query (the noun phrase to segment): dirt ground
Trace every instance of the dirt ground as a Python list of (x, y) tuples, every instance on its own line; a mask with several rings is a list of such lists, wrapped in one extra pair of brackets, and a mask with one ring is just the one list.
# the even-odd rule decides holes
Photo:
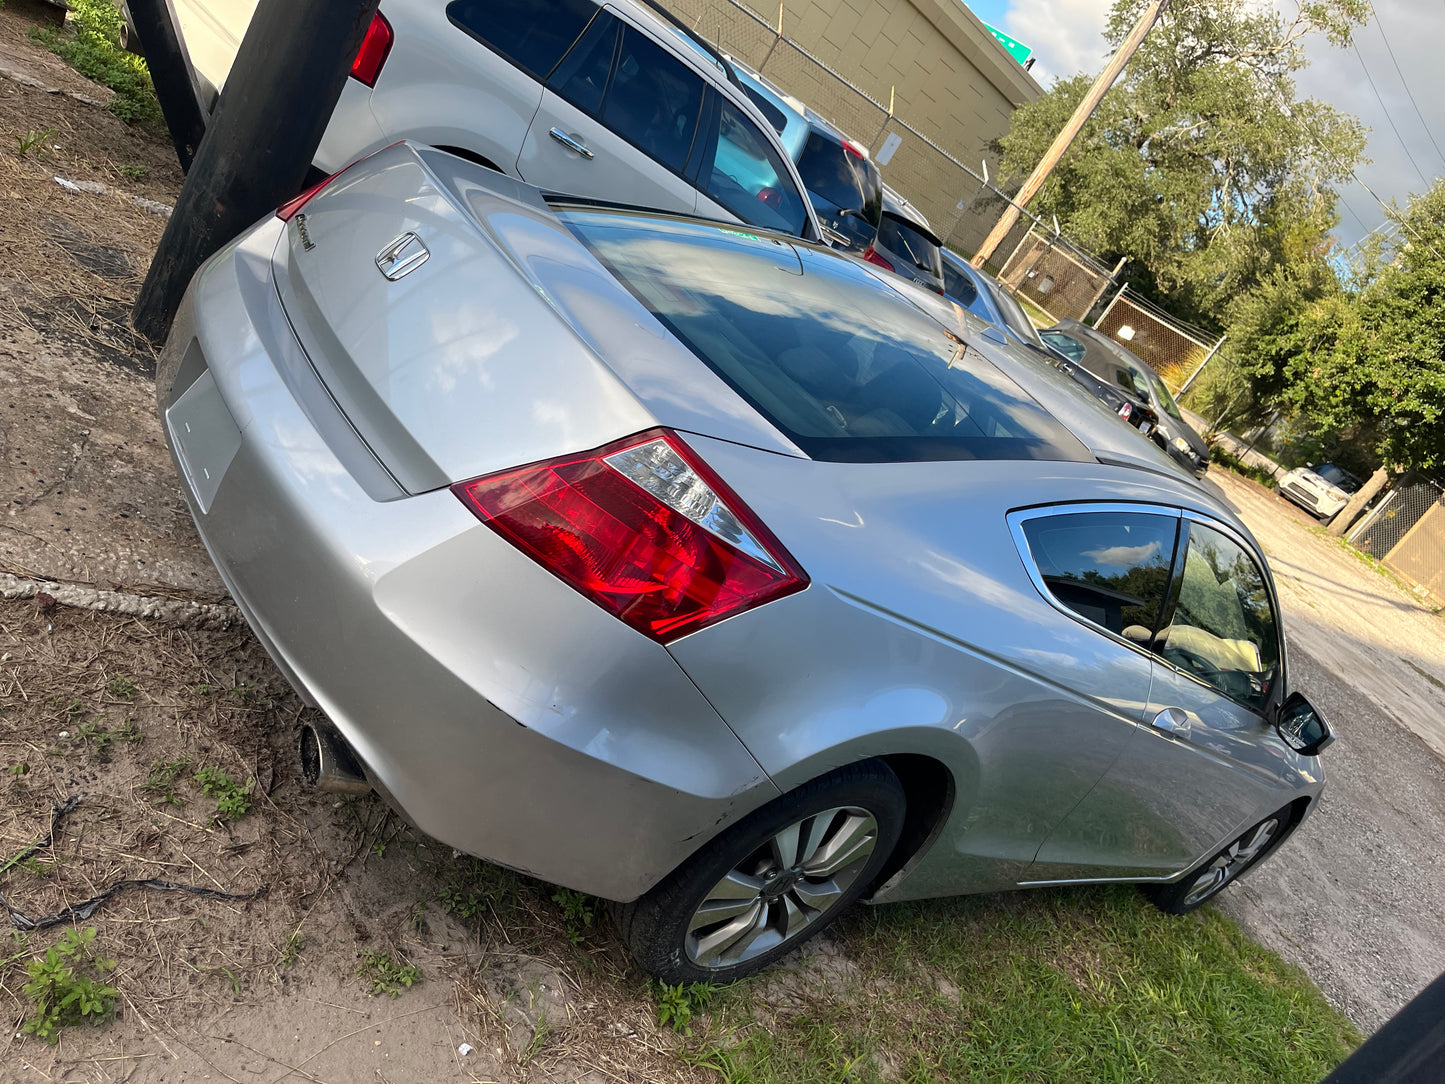
[[(454, 854), (410, 830), (374, 799), (343, 800), (302, 790), (292, 746), (305, 711), (244, 628), (201, 628), (47, 605), (43, 599), (0, 603), (0, 865), (46, 834), (55, 804), (82, 795), (48, 847), (0, 878), (9, 906), (33, 918), (79, 902), (121, 879), (162, 879), (252, 900), (138, 888), (107, 902), (91, 917), (100, 951), (118, 960), (119, 1018), (102, 1029), (70, 1028), (55, 1048), (16, 1034), (25, 1011), (21, 971), (0, 972), (0, 1013), (17, 1025), (0, 1044), (0, 1080), (193, 1081), (713, 1080), (675, 1058), (676, 1037), (657, 1025), (648, 985), (587, 902)], [(129, 332), (124, 320), (165, 220), (140, 200), (170, 202), (181, 180), (169, 148), (83, 100), (105, 95), (27, 43), (23, 12), (0, 8), (0, 499), (0, 574), (207, 601), (224, 597), (179, 496), (154, 414), (151, 349)], [(1310, 531), (1305, 515), (1241, 480), (1215, 480), (1268, 547), (1284, 598), (1296, 682), (1329, 713), (1342, 737), (1326, 758), (1332, 784), (1320, 812), (1276, 859), (1227, 894), (1225, 906), (1266, 943), (1305, 968), (1356, 1022), (1371, 1030), (1445, 967), (1445, 881), (1438, 842), (1445, 830), (1444, 621), (1335, 544)], [(225, 771), (249, 810), (229, 818), (195, 778), (203, 768)], [(847, 943), (827, 943), (798, 973), (837, 966)], [(420, 982), (404, 987), (405, 967), (419, 968)], [(55, 177), (105, 188), (67, 189)], [(0, 940), (0, 961), (22, 951)]]

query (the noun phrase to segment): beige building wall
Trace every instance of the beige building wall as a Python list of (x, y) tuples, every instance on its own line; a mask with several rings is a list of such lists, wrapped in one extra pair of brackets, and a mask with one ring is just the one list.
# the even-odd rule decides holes
[[(1006, 132), (1013, 109), (1040, 96), (1042, 88), (1006, 51), (974, 14), (958, 0), (785, 0), (782, 15), (783, 36), (802, 47), (886, 106), (893, 91), (895, 114), (970, 165), (984, 156), (988, 144)], [(778, 11), (764, 0), (748, 0), (758, 14), (776, 26)], [(728, 0), (692, 0), (681, 7), (729, 7)], [(705, 14), (699, 28), (706, 34), (710, 24)], [(873, 132), (856, 132), (858, 138), (871, 139)]]

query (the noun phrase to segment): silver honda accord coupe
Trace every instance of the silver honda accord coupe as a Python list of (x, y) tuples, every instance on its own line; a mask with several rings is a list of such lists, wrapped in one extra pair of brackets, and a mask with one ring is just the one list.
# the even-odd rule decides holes
[(733, 225), (556, 198), (440, 151), (399, 143), (346, 170), (222, 249), (194, 278), (164, 353), (157, 392), (167, 438), (197, 526), (236, 602), (284, 675), (329, 720), (302, 736), (304, 769), (330, 786), (374, 787), (431, 836), (469, 853), (614, 902), (618, 928), (643, 968), (669, 981), (733, 979), (759, 969), (817, 933), (848, 904), (1079, 882), (1138, 881), (1166, 911), (1190, 911), (1276, 848), (1319, 802), (1329, 726), (1290, 685), (1278, 600), (1261, 549), (1231, 512), (1056, 370), (1015, 353), (955, 305), (841, 253)]

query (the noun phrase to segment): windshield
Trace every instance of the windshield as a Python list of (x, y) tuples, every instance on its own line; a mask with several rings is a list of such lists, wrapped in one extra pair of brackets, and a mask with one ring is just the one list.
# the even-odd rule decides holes
[(619, 213), (574, 210), (562, 213), (562, 220), (652, 314), (706, 365), (810, 457), (830, 461), (885, 462), (975, 459), (1088, 460), (1086, 448), (998, 368), (849, 259), (782, 240), (696, 222)]
[(1016, 300), (995, 281), (991, 281), (987, 284), (1006, 325), (1020, 340), (1031, 345), (1043, 346), (1036, 327)]
[[(796, 164), (804, 185), (816, 201), (820, 199), (837, 211), (846, 210), (859, 214), (875, 228), (880, 219), (882, 192), (881, 177), (873, 163), (845, 150), (842, 144), (815, 131), (811, 131)], [(823, 213), (826, 208), (818, 207), (819, 212)]]
[(907, 222), (891, 214), (885, 214), (878, 231), (878, 245), (889, 252), (905, 259), (916, 268), (936, 277), (942, 277), (940, 248), (922, 233)]
[(1316, 473), (1327, 482), (1349, 492), (1355, 492), (1360, 486), (1360, 482), (1348, 472), (1333, 464), (1323, 464), (1314, 469)]

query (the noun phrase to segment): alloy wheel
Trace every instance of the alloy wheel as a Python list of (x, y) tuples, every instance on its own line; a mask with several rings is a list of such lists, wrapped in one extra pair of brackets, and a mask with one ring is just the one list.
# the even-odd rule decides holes
[(1263, 821), (1222, 851), (1211, 863), (1200, 870), (1183, 901), (1185, 907), (1194, 907), (1219, 891), (1264, 852), (1280, 833), (1281, 819), (1276, 816)]
[(762, 842), (713, 886), (696, 908), (687, 926), (686, 949), (689, 960), (700, 967), (721, 968), (744, 962), (796, 938), (838, 903), (868, 864), (878, 842), (879, 829), (875, 817), (864, 808), (835, 807), (796, 821)]

